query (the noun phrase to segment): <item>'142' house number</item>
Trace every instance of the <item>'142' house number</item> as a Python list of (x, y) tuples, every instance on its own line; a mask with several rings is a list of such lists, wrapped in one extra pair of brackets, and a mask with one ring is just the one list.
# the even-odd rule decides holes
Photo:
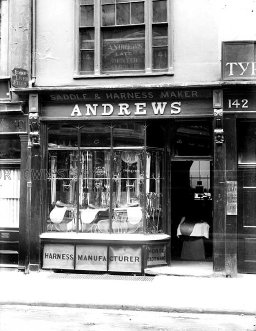
[(248, 99), (228, 99), (228, 107), (229, 109), (236, 108), (236, 109), (241, 108), (248, 108)]

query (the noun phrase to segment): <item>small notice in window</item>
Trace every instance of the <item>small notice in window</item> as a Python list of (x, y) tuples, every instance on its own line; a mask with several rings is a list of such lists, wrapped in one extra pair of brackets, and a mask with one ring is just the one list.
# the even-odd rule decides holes
[(237, 181), (227, 181), (227, 215), (237, 215)]

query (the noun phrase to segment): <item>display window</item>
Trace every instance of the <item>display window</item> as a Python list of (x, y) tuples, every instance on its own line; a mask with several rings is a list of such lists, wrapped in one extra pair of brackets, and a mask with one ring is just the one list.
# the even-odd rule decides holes
[(47, 208), (46, 230), (56, 232), (110, 233), (132, 234), (137, 233), (163, 233), (163, 212), (162, 205), (164, 174), (164, 149), (159, 147), (147, 145), (147, 132), (151, 132), (150, 126), (145, 123), (133, 122), (121, 122), (113, 124), (90, 123), (85, 125), (63, 124), (48, 124), (48, 153)]

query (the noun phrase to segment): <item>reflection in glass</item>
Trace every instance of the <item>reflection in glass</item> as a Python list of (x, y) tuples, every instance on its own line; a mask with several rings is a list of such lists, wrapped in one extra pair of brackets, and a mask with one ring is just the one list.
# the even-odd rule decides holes
[(102, 26), (116, 25), (115, 24), (115, 6), (113, 5), (105, 5), (103, 6), (102, 7)]
[(238, 159), (239, 163), (256, 163), (256, 123), (254, 122), (240, 122), (238, 128)]
[(115, 124), (115, 125), (113, 129), (113, 145), (114, 147), (127, 146), (144, 146), (145, 138), (144, 124), (134, 123), (125, 123), (123, 122), (119, 124)]
[(163, 183), (162, 172), (163, 153), (159, 151), (155, 150), (147, 153), (146, 160), (146, 229), (147, 233), (157, 233), (162, 232), (162, 187)]
[(167, 22), (167, 1), (165, 0), (154, 0), (153, 3), (153, 21), (154, 23), (163, 22)]
[(130, 6), (129, 4), (121, 3), (123, 4), (118, 4), (116, 7), (117, 25), (125, 25), (130, 24)]
[(95, 125), (91, 125), (89, 124), (87, 125), (81, 129), (81, 147), (110, 147), (111, 143), (110, 138), (110, 127), (106, 125), (99, 124)]
[(1, 136), (0, 139), (0, 159), (19, 159), (20, 157), (20, 139), (17, 137), (6, 137)]
[(85, 6), (81, 6), (80, 17), (80, 26), (93, 26), (94, 24), (94, 7), (92, 4), (91, 6), (87, 5)]
[(61, 125), (58, 124), (50, 126), (49, 130), (48, 139), (48, 147), (52, 148), (61, 147), (77, 147), (78, 145), (77, 135), (78, 131), (77, 128), (71, 125)]

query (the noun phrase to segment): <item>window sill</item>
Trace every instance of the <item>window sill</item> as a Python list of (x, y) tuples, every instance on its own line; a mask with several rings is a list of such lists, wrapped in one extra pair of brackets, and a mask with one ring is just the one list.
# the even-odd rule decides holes
[(128, 77), (143, 77), (162, 76), (173, 76), (174, 74), (173, 69), (172, 69), (167, 72), (150, 72), (152, 73), (139, 72), (119, 73), (113, 73), (97, 75), (96, 74), (92, 75), (80, 74), (75, 74), (72, 78), (76, 80), (81, 79), (89, 79), (108, 78), (114, 78), (121, 77), (119, 78)]

